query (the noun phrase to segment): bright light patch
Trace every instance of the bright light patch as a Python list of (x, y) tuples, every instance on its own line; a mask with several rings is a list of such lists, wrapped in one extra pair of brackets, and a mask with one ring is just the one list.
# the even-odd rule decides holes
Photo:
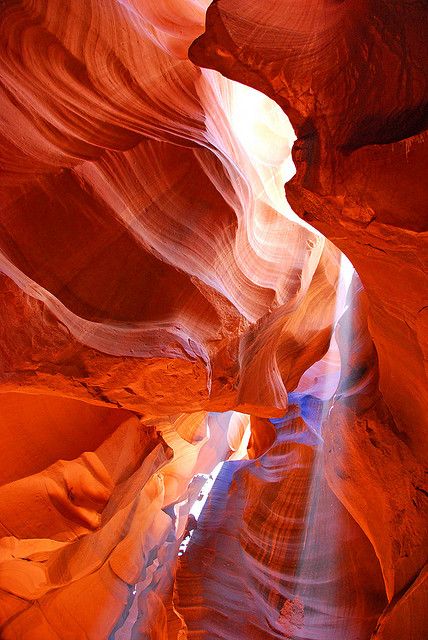
[(194, 504), (190, 511), (190, 514), (194, 515), (197, 520), (200, 515), (205, 504), (209, 494), (220, 471), (223, 465), (223, 462), (220, 462), (208, 476), (206, 481), (201, 490), (200, 495), (197, 500)]
[(233, 83), (230, 118), (233, 131), (251, 158), (267, 166), (276, 167), (283, 165), (289, 158), (291, 146), (296, 138), (294, 131), (287, 117), (279, 106), (264, 94), (252, 88), (239, 83)]
[(354, 267), (345, 254), (341, 254), (339, 283), (337, 292), (336, 311), (335, 318), (336, 322), (340, 318), (344, 311), (346, 306), (346, 299), (351, 283), (354, 272)]
[[(216, 479), (224, 463), (223, 461), (218, 463), (211, 473), (210, 475), (201, 474), (199, 475), (206, 477), (206, 481), (202, 487), (197, 499), (190, 510), (189, 515), (194, 517), (196, 521), (197, 521), (205, 505), (209, 494), (212, 489)], [(183, 540), (180, 545), (178, 554), (179, 556), (183, 555), (187, 548), (193, 533), (193, 528)]]

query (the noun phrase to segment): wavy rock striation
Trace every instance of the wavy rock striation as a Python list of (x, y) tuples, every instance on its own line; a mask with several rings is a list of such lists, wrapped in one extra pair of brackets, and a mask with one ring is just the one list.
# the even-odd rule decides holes
[[(290, 127), (278, 140), (277, 157), (266, 167), (267, 140), (262, 149), (246, 149), (233, 134), (232, 123), (238, 115), (234, 84), (170, 54), (157, 40), (158, 26), (149, 8), (116, 3), (52, 2), (14, 3), (1, 11), (3, 139), (1, 270), (20, 288), (5, 280), (4, 286), (30, 322), (4, 343), (3, 361), (9, 363), (1, 382), (9, 390), (23, 385), (33, 392), (51, 387), (68, 396), (112, 402), (144, 413), (205, 408), (255, 407), (266, 416), (286, 407), (286, 389), (293, 387), (304, 370), (328, 348), (338, 258), (319, 235), (301, 226), (274, 207), (281, 170), (289, 152)], [(262, 374), (257, 393), (251, 387), (252, 373), (246, 362), (256, 360)], [(28, 334), (44, 334), (31, 349), (32, 371), (26, 368)], [(158, 386), (166, 371), (174, 392), (146, 392)], [(262, 349), (254, 335), (255, 329), (264, 335)], [(45, 354), (36, 352), (39, 345), (50, 355), (48, 368)], [(156, 395), (155, 407), (150, 404), (149, 395)]]
[(423, 613), (427, 595), (423, 567), (426, 560), (426, 486), (421, 465), (427, 458), (426, 411), (427, 394), (426, 355), (427, 228), (426, 223), (426, 157), (427, 51), (428, 14), (424, 3), (364, 2), (273, 2), (267, 12), (254, 3), (219, 0), (208, 9), (206, 31), (191, 47), (190, 57), (199, 64), (220, 70), (225, 76), (257, 88), (273, 98), (289, 117), (298, 137), (292, 152), (297, 174), (286, 186), (287, 198), (295, 211), (329, 238), (348, 255), (360, 275), (366, 294), (360, 309), (355, 301), (354, 312), (341, 320), (342, 380), (325, 426), (325, 469), (331, 488), (367, 534), (380, 561), (389, 604), (373, 637), (425, 637), (428, 622)]
[[(182, 557), (177, 574), (177, 608), (186, 622), (191, 638), (231, 638), (230, 622), (233, 618), (234, 638), (299, 638), (366, 637), (374, 627), (386, 601), (381, 572), (372, 547), (361, 529), (332, 492), (323, 476), (321, 458), (322, 439), (305, 421), (298, 405), (290, 405), (286, 419), (276, 421), (276, 438), (269, 450), (256, 460), (225, 463), (209, 499), (209, 504), (202, 516), (188, 552)], [(310, 408), (312, 414), (322, 411), (319, 402)]]
[[(428, 30), (426, 1), (276, 0), (266, 4), (240, 0), (156, 0), (13, 0), (0, 3), (0, 444), (4, 453), (0, 473), (0, 636), (6, 640), (154, 640), (280, 638), (307, 640), (424, 640), (428, 629), (426, 567), (428, 490), (423, 467), (427, 452), (427, 287), (426, 160)], [(357, 270), (344, 308), (344, 251)], [(214, 486), (198, 524), (194, 516), (210, 475)]]

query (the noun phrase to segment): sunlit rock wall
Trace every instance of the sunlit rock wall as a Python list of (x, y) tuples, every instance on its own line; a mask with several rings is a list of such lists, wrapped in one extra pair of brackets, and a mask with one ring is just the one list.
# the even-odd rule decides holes
[(371, 540), (382, 569), (389, 604), (374, 637), (425, 638), (427, 591), (424, 566), (426, 559), (427, 490), (422, 465), (427, 459), (427, 277), (427, 237), (426, 140), (428, 81), (428, 10), (425, 2), (290, 2), (283, 0), (271, 3), (267, 12), (255, 3), (219, 0), (208, 9), (206, 33), (191, 46), (191, 58), (197, 63), (218, 69), (226, 76), (254, 86), (273, 98), (287, 114), (298, 136), (292, 152), (297, 174), (285, 187), (290, 206), (306, 221), (320, 230), (349, 256), (360, 276), (366, 292), (353, 301), (353, 310), (340, 323), (339, 338), (342, 354), (342, 379), (325, 427), (325, 469), (330, 486)]
[[(294, 132), (278, 108), (264, 99), (263, 131), (245, 147), (232, 130), (247, 95), (216, 73), (201, 71), (188, 60), (179, 58), (158, 40), (164, 35), (146, 4), (62, 2), (13, 3), (1, 12), (3, 147), (1, 256), (5, 295), (11, 298), (4, 327), (2, 389), (13, 390), (17, 385), (35, 393), (48, 388), (54, 393), (121, 406), (152, 414), (238, 406), (270, 415), (286, 407), (286, 389), (296, 384), (302, 372), (328, 348), (338, 255), (323, 239), (275, 207)], [(261, 375), (255, 390), (250, 360)], [(269, 110), (280, 124), (269, 133)]]
[[(425, 2), (258, 2), (219, 0), (208, 9), (208, 1), (97, 0), (12, 0), (0, 3), (0, 438), (2, 454), (0, 497), (0, 637), (9, 640), (91, 639), (146, 640), (299, 638), (303, 640), (424, 640), (427, 630), (426, 551), (427, 547), (426, 424), (427, 269), (426, 196), (427, 7)], [(209, 473), (225, 459), (195, 532), (188, 517)], [(343, 261), (339, 249), (348, 255), (362, 279), (354, 277), (344, 315)], [(181, 538), (191, 536), (186, 552), (177, 560)]]

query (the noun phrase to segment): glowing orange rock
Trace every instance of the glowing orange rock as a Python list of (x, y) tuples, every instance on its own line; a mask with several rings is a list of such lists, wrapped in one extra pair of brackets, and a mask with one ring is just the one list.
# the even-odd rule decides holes
[[(147, 639), (294, 637), (309, 640), (423, 639), (426, 628), (426, 493), (422, 465), (426, 457), (427, 346), (426, 195), (427, 12), (423, 2), (341, 2), (273, 0), (268, 6), (245, 0), (216, 0), (208, 10), (205, 34), (190, 44), (202, 32), (207, 1), (24, 0), (0, 6), (0, 271), (0, 443), (5, 454), (0, 471), (0, 636), (6, 640)], [(330, 339), (338, 311), (340, 248), (350, 257), (367, 291), (355, 284), (337, 332), (342, 361)], [(226, 458), (197, 528), (188, 516), (207, 475)], [(180, 539), (192, 532), (189, 548), (176, 565)]]
[(389, 604), (374, 637), (423, 637), (426, 624), (421, 605), (426, 589), (419, 577), (426, 562), (426, 487), (421, 466), (427, 457), (427, 385), (426, 365), (428, 327), (427, 304), (426, 172), (427, 80), (427, 12), (422, 3), (366, 2), (326, 3), (309, 0), (300, 3), (276, 0), (267, 11), (256, 3), (219, 0), (208, 9), (205, 33), (191, 46), (190, 57), (198, 64), (217, 69), (228, 77), (248, 84), (273, 97), (289, 117), (298, 137), (292, 150), (297, 172), (285, 189), (290, 205), (306, 221), (317, 228), (348, 255), (359, 274), (366, 292), (363, 306), (341, 322), (342, 381), (324, 428), (327, 446), (325, 466), (330, 485), (366, 533), (381, 564)]

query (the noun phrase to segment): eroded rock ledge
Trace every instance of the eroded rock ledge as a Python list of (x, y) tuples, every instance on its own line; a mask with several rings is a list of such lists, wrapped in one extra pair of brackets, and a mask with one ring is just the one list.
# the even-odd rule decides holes
[[(0, 446), (0, 636), (6, 640), (152, 640), (280, 638), (307, 640), (424, 640), (428, 631), (426, 566), (428, 490), (425, 469), (427, 454), (427, 197), (428, 7), (425, 1), (275, 0), (267, 4), (240, 0), (156, 2), (149, 0), (16, 0), (0, 3)], [(208, 473), (225, 460), (185, 554), (178, 560), (179, 541), (189, 532), (188, 516)], [(343, 251), (356, 269), (343, 311)]]

